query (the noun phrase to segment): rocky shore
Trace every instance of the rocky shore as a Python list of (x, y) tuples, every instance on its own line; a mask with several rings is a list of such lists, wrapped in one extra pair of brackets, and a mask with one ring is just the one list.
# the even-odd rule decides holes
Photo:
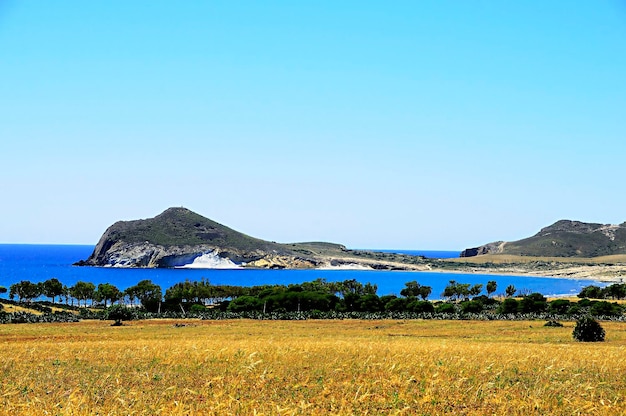
[[(454, 272), (463, 273), (509, 274), (597, 280), (619, 283), (626, 274), (626, 225), (608, 226), (568, 221), (560, 221), (528, 239), (511, 243), (497, 242), (464, 251), (460, 259), (429, 259), (419, 256), (360, 250), (350, 250), (339, 244), (316, 242), (283, 244), (258, 239), (236, 231), (184, 208), (170, 208), (156, 217), (143, 220), (119, 221), (105, 231), (90, 257), (74, 264), (81, 266), (158, 268), (192, 267), (223, 268), (302, 269), (353, 269)], [(577, 251), (588, 253), (606, 253), (605, 257), (567, 256), (563, 254)], [(552, 257), (535, 256), (531, 250), (557, 254)]]

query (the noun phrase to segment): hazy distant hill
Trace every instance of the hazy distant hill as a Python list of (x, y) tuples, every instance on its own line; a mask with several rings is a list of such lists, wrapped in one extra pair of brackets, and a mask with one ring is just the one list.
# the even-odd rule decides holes
[(617, 254), (626, 254), (626, 222), (619, 225), (609, 225), (566, 220), (562, 220), (542, 229), (535, 236), (512, 242), (496, 242), (473, 248), (466, 249), (461, 253), (461, 257), (470, 257), (485, 254), (504, 254), (543, 257), (594, 257)]

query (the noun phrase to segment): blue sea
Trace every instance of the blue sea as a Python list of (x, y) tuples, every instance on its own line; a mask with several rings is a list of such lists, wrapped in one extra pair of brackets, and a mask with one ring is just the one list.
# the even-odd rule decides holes
[[(379, 271), (347, 270), (262, 270), (240, 269), (231, 270), (215, 269), (127, 269), (71, 266), (75, 261), (88, 258), (95, 247), (90, 245), (24, 245), (0, 244), (0, 286), (7, 287), (24, 279), (36, 283), (52, 278), (58, 278), (64, 285), (71, 286), (78, 281), (87, 281), (95, 284), (110, 283), (122, 290), (143, 280), (149, 280), (161, 286), (163, 291), (179, 282), (206, 278), (213, 284), (248, 286), (267, 284), (293, 284), (322, 278), (328, 281), (340, 281), (354, 279), (362, 283), (371, 283), (377, 285), (379, 295), (398, 294), (408, 281), (415, 281), (433, 288), (431, 299), (437, 299), (450, 280), (473, 284), (495, 280), (499, 286), (496, 294), (503, 293), (506, 287), (512, 283), (518, 290), (526, 292), (539, 292), (545, 295), (575, 295), (585, 286), (592, 284), (606, 286), (602, 283), (585, 280), (579, 280), (517, 276), (509, 276), (431, 272)], [(407, 250), (384, 250), (384, 251), (438, 258), (458, 257), (458, 251)]]

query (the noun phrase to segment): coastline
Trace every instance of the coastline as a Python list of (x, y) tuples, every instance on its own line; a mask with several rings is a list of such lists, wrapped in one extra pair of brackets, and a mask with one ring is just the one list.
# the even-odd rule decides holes
[(507, 276), (542, 278), (564, 279), (581, 280), (586, 280), (607, 283), (622, 283), (624, 278), (617, 276), (603, 276), (601, 277), (587, 274), (577, 275), (565, 275), (561, 276), (556, 273), (542, 272), (544, 273), (534, 273), (526, 271), (504, 271), (479, 269), (469, 270), (435, 269), (428, 270), (412, 270), (410, 271), (423, 272), (429, 272), (445, 274), (450, 274), (465, 275), (469, 274), (480, 275)]

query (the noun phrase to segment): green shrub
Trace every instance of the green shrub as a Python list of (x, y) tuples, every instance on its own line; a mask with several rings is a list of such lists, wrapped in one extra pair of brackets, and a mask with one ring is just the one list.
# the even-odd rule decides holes
[(207, 310), (205, 306), (198, 304), (193, 304), (190, 309), (189, 311), (192, 313), (199, 313), (206, 312), (206, 310)]
[(577, 296), (580, 298), (589, 298), (600, 299), (603, 297), (602, 288), (599, 287), (594, 285), (590, 285), (583, 288), (579, 294)]
[(356, 310), (360, 311), (369, 312), (378, 312), (384, 310), (384, 305), (380, 299), (376, 294), (366, 294), (358, 299), (356, 303)]
[(563, 323), (562, 325), (560, 322), (553, 320), (548, 320), (544, 325), (544, 326), (549, 327), (563, 327)]
[(584, 313), (583, 312), (580, 306), (574, 303), (569, 308), (566, 313), (569, 315), (578, 315), (582, 313)]
[(484, 310), (484, 306), (481, 302), (473, 300), (472, 301), (468, 301), (464, 302), (461, 303), (461, 311), (464, 313), (479, 313), (483, 311)]
[(518, 312), (519, 308), (519, 303), (517, 300), (510, 298), (506, 298), (501, 304), (498, 309), (498, 312), (502, 314), (514, 314)]
[(606, 301), (599, 301), (595, 303), (590, 307), (590, 314), (594, 316), (617, 316), (621, 315), (623, 311), (621, 306), (615, 303), (611, 303)]
[(408, 299), (406, 298), (394, 298), (390, 300), (385, 304), (384, 309), (388, 311), (404, 311), (407, 309), (408, 303)]
[(594, 319), (591, 317), (587, 316), (579, 319), (577, 322), (572, 335), (575, 340), (582, 342), (599, 342), (604, 341), (605, 336), (605, 332), (601, 325)]
[(407, 305), (407, 309), (412, 312), (419, 313), (430, 313), (434, 312), (435, 309), (431, 302), (427, 301), (412, 301), (414, 302), (411, 302)]
[(122, 321), (127, 321), (135, 319), (134, 311), (127, 307), (123, 305), (116, 304), (108, 308), (106, 312), (106, 318), (109, 320), (115, 320), (113, 326), (118, 326), (122, 325)]
[(563, 315), (563, 314), (567, 314), (568, 310), (570, 309), (571, 303), (569, 300), (565, 299), (558, 299), (551, 301), (549, 304), (549, 309), (551, 313)]
[(438, 313), (444, 313), (451, 314), (456, 312), (456, 309), (454, 305), (450, 303), (440, 303), (434, 310)]
[(524, 296), (520, 302), (520, 307), (521, 311), (525, 313), (538, 312), (542, 312), (546, 310), (548, 305), (544, 296), (539, 293), (531, 293), (531, 294)]
[(246, 296), (241, 296), (231, 301), (227, 309), (228, 311), (237, 312), (250, 311), (259, 310), (263, 310), (263, 303), (260, 302), (258, 298), (252, 296), (244, 295)]

